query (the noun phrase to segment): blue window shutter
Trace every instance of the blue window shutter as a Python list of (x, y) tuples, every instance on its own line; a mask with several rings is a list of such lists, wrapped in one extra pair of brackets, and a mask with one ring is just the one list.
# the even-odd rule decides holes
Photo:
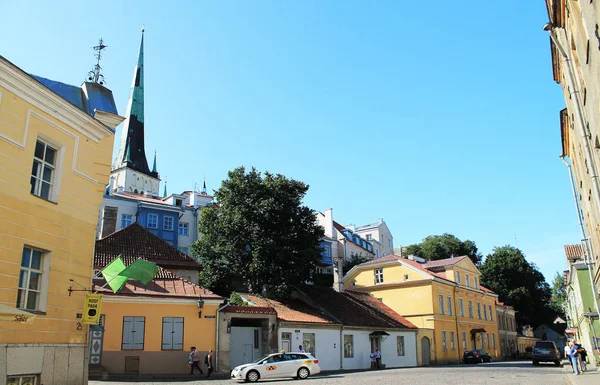
[(133, 333), (134, 321), (134, 317), (124, 317), (123, 323), (122, 344), (122, 349), (124, 350), (133, 349), (133, 335), (136, 333)]
[(168, 317), (163, 318), (162, 331), (162, 350), (173, 350), (173, 334), (174, 336), (173, 320), (175, 319)]
[(138, 350), (144, 350), (144, 343), (145, 321), (145, 317), (133, 317), (134, 319), (133, 345), (133, 349)]
[(173, 336), (173, 349), (176, 350), (183, 350), (183, 337), (184, 323), (184, 319), (182, 318), (174, 318), (173, 321), (174, 321), (173, 326), (174, 331)]

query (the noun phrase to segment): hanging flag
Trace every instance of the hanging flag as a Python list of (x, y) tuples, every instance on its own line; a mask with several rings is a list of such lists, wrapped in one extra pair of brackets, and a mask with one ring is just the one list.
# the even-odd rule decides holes
[(106, 266), (104, 268), (101, 272), (111, 290), (116, 293), (120, 289), (121, 289), (126, 282), (128, 278), (125, 276), (121, 276), (120, 273), (124, 271), (126, 267), (120, 258), (118, 257)]
[(92, 324), (96, 325), (99, 323), (101, 310), (102, 306), (102, 294), (96, 294), (86, 293), (85, 298), (85, 302), (83, 314), (82, 319), (82, 324)]
[(137, 280), (141, 282), (145, 285), (153, 279), (158, 272), (158, 268), (156, 264), (142, 259), (138, 259), (131, 264), (123, 271), (118, 275)]

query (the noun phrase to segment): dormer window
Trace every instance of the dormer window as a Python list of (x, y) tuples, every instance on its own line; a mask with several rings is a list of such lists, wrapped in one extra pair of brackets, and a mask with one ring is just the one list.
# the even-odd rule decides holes
[(182, 207), (183, 203), (183, 200), (181, 199), (175, 199), (175, 205), (179, 207)]
[(384, 282), (383, 269), (381, 268), (379, 268), (374, 270), (375, 280), (375, 284), (380, 284)]

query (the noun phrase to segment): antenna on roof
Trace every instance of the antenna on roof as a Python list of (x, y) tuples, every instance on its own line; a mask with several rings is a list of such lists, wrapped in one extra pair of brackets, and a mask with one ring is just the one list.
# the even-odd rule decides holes
[(92, 47), (92, 49), (97, 52), (94, 55), (97, 60), (96, 66), (94, 64), (93, 70), (88, 73), (87, 81), (92, 82), (102, 85), (105, 85), (105, 80), (104, 75), (100, 73), (102, 69), (100, 65), (100, 61), (102, 57), (102, 51), (108, 47), (104, 43), (101, 37), (97, 46)]

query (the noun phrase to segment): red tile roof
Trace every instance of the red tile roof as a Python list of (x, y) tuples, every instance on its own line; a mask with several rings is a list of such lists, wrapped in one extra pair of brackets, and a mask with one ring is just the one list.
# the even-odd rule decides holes
[(116, 193), (116, 192), (112, 195), (115, 196), (130, 199), (138, 201), (142, 201), (152, 203), (170, 206), (174, 206), (173, 205), (169, 203), (164, 201), (160, 198), (156, 197), (156, 198), (149, 196), (134, 193), (130, 192)]
[(289, 322), (310, 323), (331, 324), (338, 323), (337, 321), (323, 312), (316, 309), (299, 300), (287, 300), (283, 302), (265, 298), (256, 295), (244, 294), (240, 294), (246, 299), (250, 301), (255, 305), (259, 307), (268, 307), (273, 308), (280, 320)]
[(390, 262), (402, 260), (403, 262), (405, 261), (409, 261), (411, 260), (403, 259), (402, 257), (391, 254), (389, 255), (388, 255), (373, 259), (369, 261), (360, 264), (357, 266), (365, 266), (382, 263), (386, 262)]
[(93, 290), (107, 295), (130, 296), (165, 297), (175, 298), (206, 299), (222, 299), (224, 298), (210, 291), (177, 276), (170, 272), (159, 267), (158, 275), (153, 280), (146, 285), (138, 281), (130, 280), (125, 284), (123, 288), (114, 294), (111, 289), (107, 287), (102, 288), (106, 282), (102, 279), (94, 279)]
[(369, 293), (350, 290), (347, 290), (345, 293), (352, 298), (356, 300), (369, 307), (374, 308), (402, 325), (407, 328), (418, 328), (416, 326), (399, 314), (377, 299)]
[(102, 268), (108, 264), (118, 256), (127, 264), (141, 258), (155, 263), (160, 266), (170, 268), (180, 268), (191, 269), (201, 271), (201, 266), (194, 259), (164, 241), (137, 223), (134, 223), (129, 226), (114, 233), (102, 239), (96, 241), (94, 260), (94, 264), (96, 268)]
[(230, 305), (223, 309), (223, 312), (229, 313), (248, 314), (257, 314), (278, 315), (274, 308), (270, 307), (248, 306), (244, 306)]
[(569, 282), (569, 278), (570, 272), (569, 270), (564, 270), (563, 273), (563, 283), (565, 287), (568, 286)]
[(429, 261), (425, 263), (425, 267), (428, 269), (432, 269), (443, 268), (455, 265), (466, 258), (468, 258), (468, 256), (459, 256), (461, 257), (452, 258), (448, 258), (439, 260)]
[(479, 285), (480, 289), (485, 292), (492, 294), (496, 294), (495, 292), (489, 289), (482, 285)]
[(565, 252), (565, 254), (568, 260), (572, 260), (583, 259), (584, 255), (584, 252), (582, 247), (581, 244), (577, 244), (573, 245), (566, 245), (564, 246)]

